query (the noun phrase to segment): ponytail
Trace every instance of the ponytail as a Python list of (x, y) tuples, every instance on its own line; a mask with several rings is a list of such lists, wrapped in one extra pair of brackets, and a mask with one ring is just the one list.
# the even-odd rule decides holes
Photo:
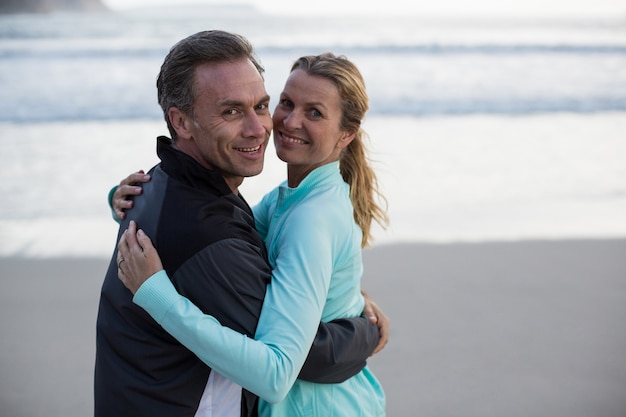
[[(388, 226), (389, 220), (386, 210), (387, 206), (387, 200), (380, 191), (377, 176), (368, 159), (366, 146), (363, 139), (364, 133), (359, 126), (355, 137), (342, 154), (340, 161), (340, 171), (343, 178), (350, 187), (350, 197), (354, 211), (354, 219), (356, 223), (362, 230), (362, 240), (361, 247), (366, 247), (371, 245), (373, 241), (371, 230), (372, 221), (376, 221), (384, 230)], [(384, 206), (380, 205), (379, 200)]]

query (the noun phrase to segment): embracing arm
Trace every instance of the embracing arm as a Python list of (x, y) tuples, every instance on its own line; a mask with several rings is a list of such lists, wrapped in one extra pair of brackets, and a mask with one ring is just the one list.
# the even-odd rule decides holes
[[(164, 270), (157, 252), (146, 235), (140, 230), (136, 236), (141, 244), (135, 238), (135, 223), (131, 221), (128, 229), (123, 235), (118, 246), (118, 276), (134, 295), (133, 301), (149, 313), (163, 328), (213, 369), (252, 392), (271, 402), (277, 402), (284, 398), (294, 381), (301, 366), (294, 361), (294, 352), (290, 349), (284, 349), (285, 342), (281, 341), (275, 345), (266, 344), (259, 342), (223, 325), (211, 315), (206, 314), (187, 298), (179, 294)], [(236, 239), (219, 245), (210, 251), (211, 259), (235, 259), (246, 254), (245, 246)], [(302, 354), (302, 362), (306, 354), (306, 349)], [(233, 256), (234, 251), (240, 252)]]
[(285, 397), (297, 375), (297, 366), (289, 355), (276, 346), (265, 345), (227, 327), (222, 326), (214, 317), (204, 314), (199, 308), (177, 292), (165, 272), (161, 270), (147, 280), (135, 294), (133, 301), (144, 309), (169, 333), (213, 369), (269, 402), (278, 402)]
[[(298, 378), (306, 381), (318, 383), (340, 383), (357, 374), (366, 364), (367, 358), (383, 349), (388, 340), (389, 320), (366, 292), (362, 291), (366, 304), (363, 314), (367, 317), (342, 318), (326, 322), (320, 322), (317, 333), (303, 367)], [(256, 229), (264, 240), (269, 227), (271, 212), (270, 208), (272, 197), (268, 193), (253, 209)]]
[[(370, 320), (363, 317), (337, 319), (326, 323), (320, 321), (316, 336), (298, 378), (315, 383), (340, 383), (357, 374), (365, 365), (368, 357), (382, 349), (387, 342), (388, 320), (370, 299), (366, 298), (366, 309), (373, 310), (372, 305), (377, 309), (366, 314), (375, 318)], [(109, 192), (108, 201), (112, 211), (113, 218), (118, 222), (126, 217), (126, 210), (133, 208), (133, 202), (130, 197), (141, 194), (142, 190), (141, 184), (150, 181), (151, 176), (142, 170), (130, 174)], [(263, 236), (267, 233), (268, 214), (262, 203), (253, 208), (258, 232)]]
[[(119, 273), (126, 286), (135, 293), (134, 301), (152, 315), (155, 320), (206, 363), (222, 374), (272, 403), (281, 400), (291, 387), (309, 351), (320, 315), (314, 311), (324, 306), (325, 289), (303, 288), (312, 285), (297, 281), (297, 286), (288, 280), (277, 279), (269, 286), (260, 322), (272, 323), (272, 327), (265, 325), (266, 334), (256, 335), (261, 341), (256, 341), (221, 325), (216, 319), (204, 313), (186, 298), (177, 293), (164, 271), (160, 271), (142, 285), (144, 278), (133, 282), (131, 271), (134, 263), (157, 259), (158, 263), (143, 271), (141, 275), (146, 276), (161, 269), (160, 261), (148, 238), (139, 231), (139, 236), (146, 251), (133, 243), (134, 221), (125, 235), (131, 243), (130, 248), (120, 242), (120, 252), (126, 261)], [(130, 256), (129, 250), (142, 252), (140, 256)], [(307, 297), (313, 292), (324, 296)], [(285, 309), (285, 303), (291, 304)]]
[(344, 318), (333, 320), (327, 323), (321, 322), (314, 341), (298, 379), (319, 383), (340, 383), (357, 374), (366, 364), (368, 357), (382, 350), (388, 342), (390, 322), (388, 318), (366, 292), (362, 290), (366, 305), (362, 316), (355, 318)]
[(363, 316), (355, 318), (338, 319), (327, 323), (321, 322), (306, 360), (298, 376), (299, 379), (317, 383), (340, 383), (360, 372), (365, 365), (367, 359), (377, 347), (380, 341), (378, 328), (368, 317)]

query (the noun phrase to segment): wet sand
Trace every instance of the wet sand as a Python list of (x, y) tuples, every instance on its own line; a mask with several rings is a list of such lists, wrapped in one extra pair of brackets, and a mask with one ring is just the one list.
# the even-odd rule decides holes
[[(364, 286), (392, 319), (391, 341), (385, 350), (370, 360), (370, 365), (385, 387), (388, 399), (387, 416), (532, 417), (625, 417), (626, 409), (626, 240), (574, 240), (460, 244), (408, 244), (382, 245), (366, 251)], [(79, 417), (92, 415), (92, 388), (96, 314), (100, 285), (109, 260), (97, 258), (65, 258), (43, 259), (0, 258), (0, 320), (2, 337), (0, 341), (0, 415), (10, 417)]]

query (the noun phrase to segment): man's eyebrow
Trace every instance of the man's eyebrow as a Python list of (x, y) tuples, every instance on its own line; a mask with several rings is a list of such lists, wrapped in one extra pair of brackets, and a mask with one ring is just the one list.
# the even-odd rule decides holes
[(239, 100), (234, 100), (228, 99), (219, 102), (219, 107), (242, 107), (244, 106), (244, 102)]
[[(240, 100), (228, 99), (221, 101), (219, 104), (220, 107), (245, 107), (246, 103)], [(270, 97), (271, 96), (267, 95), (263, 97), (254, 105), (257, 105), (261, 103), (269, 102), (270, 101)]]
[(269, 94), (265, 96), (260, 99), (257, 104), (268, 102), (270, 101), (270, 96)]

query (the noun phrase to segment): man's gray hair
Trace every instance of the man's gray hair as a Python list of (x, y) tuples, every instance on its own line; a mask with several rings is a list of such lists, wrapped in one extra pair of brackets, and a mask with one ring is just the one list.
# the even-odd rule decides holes
[(194, 91), (194, 76), (196, 67), (203, 64), (212, 63), (231, 62), (246, 58), (251, 61), (263, 77), (264, 69), (256, 57), (252, 46), (248, 40), (240, 35), (218, 30), (199, 32), (180, 41), (171, 48), (162, 65), (157, 80), (158, 101), (163, 111), (171, 137), (175, 142), (177, 135), (169, 120), (168, 113), (170, 108), (175, 107), (193, 117), (193, 106), (195, 98)]

